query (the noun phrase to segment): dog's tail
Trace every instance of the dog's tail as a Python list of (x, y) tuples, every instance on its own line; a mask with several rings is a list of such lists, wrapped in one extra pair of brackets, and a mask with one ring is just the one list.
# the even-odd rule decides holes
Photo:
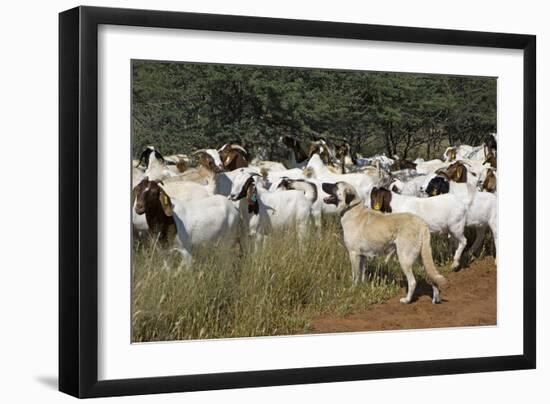
[(431, 236), (427, 225), (424, 225), (422, 232), (421, 230), (422, 240), (421, 253), (422, 261), (429, 279), (438, 287), (441, 288), (445, 287), (448, 283), (447, 279), (438, 272), (435, 266), (432, 255), (431, 242)]

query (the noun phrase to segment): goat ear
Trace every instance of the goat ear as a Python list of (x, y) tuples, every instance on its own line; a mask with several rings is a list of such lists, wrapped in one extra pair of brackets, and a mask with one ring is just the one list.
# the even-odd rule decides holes
[(466, 176), (465, 168), (461, 165), (460, 164), (457, 168), (456, 175), (455, 177), (457, 182), (466, 182), (465, 178)]
[(176, 165), (178, 172), (182, 173), (186, 171), (187, 169), (187, 164), (183, 161), (180, 160)]
[(248, 203), (248, 213), (252, 213), (256, 215), (259, 213), (259, 208), (258, 197), (255, 185), (253, 184), (252, 184), (249, 190)]
[(237, 156), (238, 152), (231, 150), (227, 153), (227, 154), (223, 163), (224, 166), (227, 167), (234, 161)]
[(161, 189), (159, 193), (159, 198), (161, 205), (162, 208), (166, 216), (172, 216), (173, 214), (172, 206), (170, 198), (168, 196), (165, 192), (165, 191)]
[(391, 191), (387, 191), (385, 196), (383, 200), (383, 211), (388, 213), (392, 213), (391, 202), (392, 198), (392, 194)]
[(139, 161), (136, 167), (136, 168), (140, 166), (143, 162), (144, 163), (146, 167), (148, 164), (148, 158), (151, 151), (149, 150), (151, 149), (146, 149), (141, 153)]

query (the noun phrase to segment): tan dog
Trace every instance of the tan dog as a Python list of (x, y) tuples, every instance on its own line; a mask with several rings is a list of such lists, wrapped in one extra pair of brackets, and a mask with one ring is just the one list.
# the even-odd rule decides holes
[(331, 196), (324, 198), (324, 203), (336, 205), (341, 217), (341, 222), (344, 234), (344, 242), (349, 253), (352, 269), (352, 278), (354, 286), (364, 280), (366, 258), (378, 255), (385, 255), (395, 249), (403, 272), (407, 278), (408, 288), (406, 297), (400, 299), (401, 303), (410, 303), (416, 287), (412, 266), (420, 254), (433, 290), (433, 303), (440, 303), (439, 287), (443, 286), (448, 282), (436, 269), (433, 261), (430, 240), (430, 233), (427, 225), (422, 219), (415, 215), (407, 213), (391, 214), (384, 214), (365, 208), (361, 200), (352, 186), (344, 182), (338, 182), (334, 184), (326, 183), (322, 184), (323, 191)]

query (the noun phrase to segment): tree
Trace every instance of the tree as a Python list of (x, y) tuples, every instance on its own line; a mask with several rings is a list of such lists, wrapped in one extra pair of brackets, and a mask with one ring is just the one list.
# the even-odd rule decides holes
[(291, 135), (306, 141), (319, 134), (335, 142), (348, 141), (353, 149), (364, 154), (385, 153), (390, 156), (397, 154), (405, 158), (412, 156), (430, 158), (441, 153), (446, 146), (460, 143), (476, 145), (490, 132), (496, 132), (496, 79), (490, 78), (316, 69), (134, 61), (132, 68), (132, 128), (134, 156), (138, 156), (145, 146), (153, 144), (166, 154), (191, 152), (199, 148), (218, 147), (228, 142), (237, 142), (251, 150), (262, 147), (275, 159), (281, 158), (283, 153), (278, 140), (281, 135)]

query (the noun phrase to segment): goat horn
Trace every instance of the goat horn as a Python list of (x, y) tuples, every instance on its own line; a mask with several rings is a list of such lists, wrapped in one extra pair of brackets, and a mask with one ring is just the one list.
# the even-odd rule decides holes
[(200, 149), (195, 151), (191, 154), (194, 155), (202, 153), (207, 153), (206, 149)]
[(233, 144), (229, 146), (233, 149), (235, 149), (240, 150), (245, 153), (247, 154), (248, 153), (242, 146), (235, 144)]
[(220, 148), (219, 147), (218, 152), (220, 152), (225, 149), (225, 148), (229, 146), (229, 144), (227, 143), (225, 144)]

